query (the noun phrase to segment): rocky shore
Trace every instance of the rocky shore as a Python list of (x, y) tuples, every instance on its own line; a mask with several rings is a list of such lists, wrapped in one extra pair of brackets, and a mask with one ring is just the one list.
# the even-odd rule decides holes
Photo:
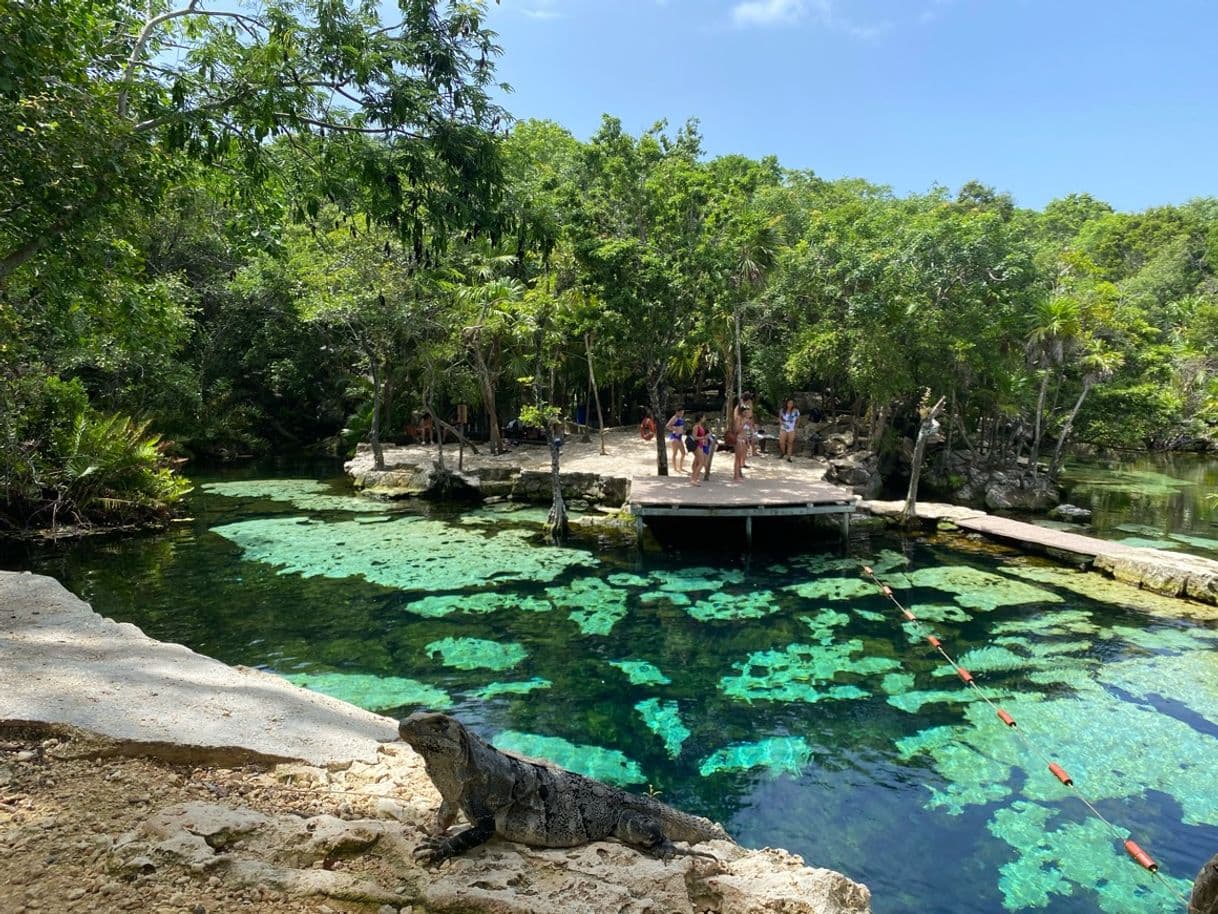
[(497, 840), (430, 871), (410, 858), (439, 799), (416, 754), (394, 739), (395, 722), (291, 685), (278, 677), (225, 666), (180, 646), (157, 643), (132, 626), (103, 619), (49, 577), (0, 572), (0, 910), (7, 912), (219, 912), (239, 909), (253, 914), (483, 912), (498, 914), (592, 914), (602, 912), (788, 912), (792, 914), (865, 914), (871, 910), (867, 887), (780, 850), (746, 850), (721, 841), (699, 846), (719, 859), (680, 857), (665, 864), (611, 842), (564, 850), (533, 849)]

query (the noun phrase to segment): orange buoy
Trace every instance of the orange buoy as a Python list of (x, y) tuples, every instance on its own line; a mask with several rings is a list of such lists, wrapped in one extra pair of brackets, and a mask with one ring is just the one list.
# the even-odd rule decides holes
[(882, 584), (882, 592), (886, 597), (893, 598), (893, 592), (890, 586), (886, 584)]
[(931, 646), (935, 648), (941, 648), (941, 641), (936, 636), (932, 635), (928, 635), (927, 639)]
[(902, 612), (905, 618), (911, 621), (916, 621), (917, 619), (916, 615), (906, 608), (902, 607)]
[(1124, 848), (1132, 859), (1150, 872), (1157, 872), (1158, 866), (1156, 862), (1132, 840), (1126, 840), (1124, 843)]
[(1073, 780), (1062, 767), (1055, 763), (1050, 763), (1048, 767), (1051, 772), (1066, 786), (1073, 786)]
[(862, 570), (865, 575), (869, 577), (874, 577), (874, 573), (873, 569), (869, 566), (864, 565)]
[(968, 670), (960, 666), (956, 666), (956, 672), (965, 684), (973, 684), (973, 676)]
[(1012, 716), (1007, 712), (1001, 708), (997, 710), (997, 715), (1007, 726), (1016, 727), (1016, 722)]

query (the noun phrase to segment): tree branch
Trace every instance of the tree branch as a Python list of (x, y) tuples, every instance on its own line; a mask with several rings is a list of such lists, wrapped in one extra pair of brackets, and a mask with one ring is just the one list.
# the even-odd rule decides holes
[(239, 13), (224, 11), (211, 11), (198, 9), (199, 0), (191, 0), (189, 6), (183, 9), (169, 11), (146, 21), (134, 44), (123, 72), (122, 87), (118, 95), (117, 112), (122, 119), (127, 116), (130, 87), (134, 74), (135, 67), (139, 63), (152, 32), (160, 25), (173, 19), (191, 15), (198, 15), (206, 17), (236, 19), (248, 27), (252, 24), (255, 28), (265, 30), (265, 25), (256, 19)]

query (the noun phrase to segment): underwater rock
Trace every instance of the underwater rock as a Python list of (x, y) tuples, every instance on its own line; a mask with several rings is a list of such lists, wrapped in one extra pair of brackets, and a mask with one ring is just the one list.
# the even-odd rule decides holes
[(557, 607), (571, 610), (569, 617), (585, 635), (608, 635), (616, 624), (628, 614), (628, 593), (595, 578), (581, 578), (565, 586), (548, 588), (546, 592), (548, 599)]
[(329, 671), (287, 674), (284, 678), (296, 685), (336, 698), (370, 711), (388, 711), (412, 706), (432, 710), (443, 710), (452, 706), (452, 699), (441, 689), (409, 678)]
[(745, 593), (732, 593), (725, 591), (719, 591), (686, 607), (686, 612), (693, 618), (702, 622), (714, 620), (723, 621), (731, 621), (762, 618), (781, 609), (770, 590), (759, 590)]
[(285, 502), (302, 511), (341, 511), (367, 513), (384, 513), (391, 507), (386, 503), (355, 495), (334, 492), (333, 487), (327, 483), (309, 479), (260, 479), (202, 484), (198, 488), (201, 492), (233, 498), (262, 499)]
[(762, 651), (751, 654), (744, 662), (732, 665), (740, 674), (721, 678), (719, 689), (730, 697), (745, 701), (798, 701), (813, 703), (828, 699), (856, 699), (868, 697), (870, 693), (857, 686), (849, 684), (831, 684), (839, 674), (854, 674), (860, 676), (891, 671), (899, 668), (900, 664), (890, 658), (866, 655), (856, 659), (853, 655), (864, 652), (864, 643), (860, 638), (838, 643), (814, 645), (792, 644), (781, 651)]
[(624, 672), (632, 685), (664, 685), (671, 684), (672, 680), (661, 672), (655, 665), (645, 660), (621, 660), (617, 661), (609, 661), (610, 665)]
[(469, 637), (459, 638), (449, 637), (427, 644), (424, 649), (429, 656), (439, 654), (442, 664), (460, 670), (487, 669), (499, 672), (516, 666), (528, 655), (523, 646), (513, 642), (499, 642)]
[(352, 520), (330, 522), (302, 516), (278, 516), (241, 521), (210, 528), (212, 532), (241, 546), (245, 559), (277, 566), (280, 573), (333, 578), (361, 577), (374, 584), (405, 591), (445, 591), (480, 590), (491, 580), (499, 587), (513, 582), (552, 581), (571, 567), (593, 567), (599, 562), (583, 550), (537, 545), (533, 531), (511, 528), (490, 532), (416, 516), (396, 516), (387, 522), (370, 524)]
[(706, 758), (699, 767), (699, 774), (705, 777), (721, 772), (745, 771), (757, 768), (765, 768), (776, 774), (787, 773), (797, 778), (812, 760), (812, 750), (804, 737), (771, 737), (755, 742), (732, 745), (716, 751)]
[(512, 682), (495, 682), (470, 693), (471, 697), (481, 700), (487, 700), (504, 695), (520, 695), (543, 689), (549, 689), (552, 685), (552, 681), (539, 677), (535, 677), (529, 680)]
[(481, 593), (460, 593), (430, 596), (405, 603), (402, 608), (412, 614), (430, 618), (440, 618), (456, 612), (487, 614), (507, 609), (515, 609), (528, 612), (548, 612), (554, 609), (553, 604), (539, 598), (528, 596), (524, 597), (502, 592), (485, 592)]
[(533, 759), (545, 759), (561, 767), (607, 783), (617, 785), (640, 784), (647, 780), (638, 764), (619, 751), (597, 746), (575, 744), (561, 738), (508, 730), (500, 732), (491, 742), (498, 749)]
[(692, 733), (681, 721), (678, 704), (675, 700), (663, 701), (657, 698), (651, 698), (640, 702), (635, 705), (646, 726), (663, 740), (668, 755), (675, 760), (679, 755), (683, 744)]

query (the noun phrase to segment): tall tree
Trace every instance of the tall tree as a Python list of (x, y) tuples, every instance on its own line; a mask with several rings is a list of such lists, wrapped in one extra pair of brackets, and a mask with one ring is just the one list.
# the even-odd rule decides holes
[[(576, 258), (616, 329), (627, 334), (620, 351), (632, 353), (632, 363), (645, 385), (653, 414), (662, 422), (667, 404), (668, 383), (706, 307), (706, 274), (705, 223), (710, 185), (701, 158), (701, 141), (693, 121), (669, 137), (662, 122), (637, 139), (626, 134), (618, 120), (605, 116), (601, 128), (586, 147), (579, 179), (580, 201), (570, 231)], [(657, 472), (668, 475), (663, 436), (656, 436)]]

